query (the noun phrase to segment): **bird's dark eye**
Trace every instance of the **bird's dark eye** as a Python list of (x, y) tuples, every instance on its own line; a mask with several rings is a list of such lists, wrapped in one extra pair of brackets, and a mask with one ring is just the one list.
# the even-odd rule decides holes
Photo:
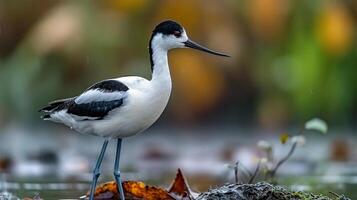
[(178, 38), (179, 37), (181, 37), (181, 32), (179, 31), (175, 31), (174, 30), (173, 35)]

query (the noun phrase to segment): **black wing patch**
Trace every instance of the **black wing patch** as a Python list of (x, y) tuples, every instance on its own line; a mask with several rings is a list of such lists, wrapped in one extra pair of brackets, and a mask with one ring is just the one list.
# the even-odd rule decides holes
[[(92, 119), (102, 119), (112, 110), (121, 106), (123, 103), (124, 96), (113, 100), (106, 101), (101, 98), (96, 101), (95, 96), (92, 101), (84, 103), (79, 103), (74, 100), (81, 96), (51, 102), (49, 105), (39, 110), (48, 114), (41, 116), (44, 118), (50, 118), (50, 115), (56, 112), (67, 109), (67, 113), (82, 117), (83, 117), (85, 121), (85, 117)], [(130, 89), (126, 85), (118, 81), (112, 80), (104, 80), (93, 85), (86, 90), (82, 95), (85, 95), (86, 92), (90, 90), (97, 90), (101, 91), (105, 95), (110, 95), (107, 93), (116, 92), (124, 92)]]
[(67, 113), (68, 113), (79, 116), (85, 117), (89, 117), (93, 118), (102, 119), (112, 110), (122, 105), (123, 103), (123, 99), (117, 99), (119, 100), (91, 102), (89, 103), (76, 104), (73, 100), (71, 103), (68, 107)]
[(102, 91), (105, 92), (125, 91), (127, 91), (129, 88), (124, 84), (118, 81), (112, 80), (105, 80), (100, 82), (99, 82), (93, 85), (86, 90), (86, 91), (91, 90), (97, 89)]

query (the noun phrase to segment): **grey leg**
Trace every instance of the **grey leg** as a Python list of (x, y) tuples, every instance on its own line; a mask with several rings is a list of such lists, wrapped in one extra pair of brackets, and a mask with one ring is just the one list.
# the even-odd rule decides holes
[(114, 174), (115, 178), (118, 188), (118, 190), (120, 197), (121, 200), (125, 200), (124, 193), (122, 185), (120, 171), (119, 169), (120, 155), (122, 140), (121, 138), (118, 138), (117, 145), (116, 155), (114, 169)]
[(100, 174), (100, 168), (102, 161), (104, 157), (105, 152), (109, 141), (108, 139), (105, 139), (104, 143), (103, 143), (101, 151), (98, 159), (93, 172), (93, 178), (90, 193), (90, 198), (88, 199), (93, 200), (94, 198), (94, 194), (98, 178), (99, 178)]

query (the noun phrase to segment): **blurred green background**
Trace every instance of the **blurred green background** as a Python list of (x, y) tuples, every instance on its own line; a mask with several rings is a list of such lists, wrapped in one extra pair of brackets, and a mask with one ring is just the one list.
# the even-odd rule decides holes
[(159, 22), (166, 19), (173, 19), (181, 23), (193, 39), (212, 48), (229, 53), (233, 58), (226, 60), (188, 50), (180, 50), (170, 53), (170, 63), (174, 86), (173, 94), (163, 121), (186, 124), (214, 122), (257, 125), (266, 128), (273, 128), (300, 123), (314, 116), (318, 116), (337, 126), (356, 126), (357, 103), (357, 56), (356, 25), (357, 5), (356, 1), (303, 0), (299, 1), (273, 0), (226, 1), (156, 0), (57, 1), (53, 0), (45, 1), (10, 1), (0, 0), (0, 123), (4, 124), (14, 121), (22, 123), (39, 123), (37, 110), (51, 100), (76, 95), (96, 81), (108, 78), (126, 75), (138, 75), (150, 78), (150, 70), (147, 49), (149, 37), (154, 26)]
[[(167, 19), (175, 20), (182, 24), (193, 40), (215, 50), (228, 53), (232, 58), (224, 59), (187, 49), (173, 50), (169, 56), (170, 68), (173, 81), (173, 92), (168, 106), (160, 120), (145, 134), (125, 140), (123, 151), (122, 167), (125, 179), (147, 180), (162, 184), (162, 177), (167, 180), (166, 172), (173, 174), (176, 168), (182, 167), (203, 191), (213, 185), (227, 182), (228, 171), (224, 164), (238, 160), (254, 170), (257, 156), (256, 142), (261, 139), (275, 141), (274, 145), (279, 145), (278, 136), (282, 131), (292, 133), (311, 118), (319, 117), (327, 121), (331, 131), (328, 136), (308, 136), (307, 146), (298, 150), (282, 174), (293, 176), (291, 183), (300, 188), (300, 184), (312, 183), (315, 188), (321, 183), (333, 184), (332, 190), (352, 195), (357, 183), (357, 153), (356, 149), (357, 117), (357, 1), (351, 0), (179, 0), (105, 0), (99, 1), (73, 0), (0, 0), (0, 173), (0, 190), (13, 189), (18, 194), (31, 195), (30, 191), (38, 191), (38, 186), (29, 184), (47, 181), (68, 183), (62, 196), (68, 198), (84, 194), (91, 179), (90, 173), (102, 141), (100, 138), (66, 133), (71, 131), (63, 126), (41, 121), (38, 109), (55, 99), (75, 96), (97, 81), (128, 75), (136, 75), (150, 78), (150, 65), (148, 51), (148, 43), (152, 30), (157, 23)], [(103, 166), (107, 180), (111, 180), (113, 148)], [(274, 153), (280, 156), (288, 150), (281, 144)], [(58, 191), (44, 184), (43, 189), (52, 191), (57, 198)], [(74, 187), (70, 184), (82, 181), (87, 184)], [(67, 192), (71, 188), (76, 188), (75, 195)], [(51, 179), (41, 177), (49, 174), (56, 177)], [(2, 182), (9, 183), (11, 187), (6, 187)], [(324, 185), (321, 190), (328, 191)]]

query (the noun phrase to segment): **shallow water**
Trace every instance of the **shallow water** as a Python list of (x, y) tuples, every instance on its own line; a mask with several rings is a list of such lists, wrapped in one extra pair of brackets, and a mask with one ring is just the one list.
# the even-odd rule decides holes
[[(27, 197), (33, 198), (37, 195), (44, 199), (78, 199), (86, 193), (90, 187), (90, 183), (81, 180), (57, 181), (53, 179), (38, 179), (34, 181), (24, 180), (18, 180), (1, 184), (2, 192), (6, 187), (8, 192), (21, 199)], [(331, 196), (330, 191), (339, 194), (343, 194), (352, 199), (357, 199), (357, 182), (354, 182), (357, 178), (356, 176), (348, 177), (324, 177), (312, 176), (310, 177), (285, 177), (280, 179), (279, 182), (291, 189), (306, 191), (318, 194), (322, 194), (327, 196)], [(194, 182), (191, 186), (193, 189), (202, 187)], [(339, 180), (338, 184), (332, 180)], [(166, 183), (163, 187), (168, 187)], [(0, 199), (3, 199), (0, 195)]]
[[(231, 169), (227, 168), (227, 164), (238, 161), (253, 171), (256, 165), (253, 159), (257, 157), (256, 142), (262, 139), (271, 140), (275, 147), (275, 157), (280, 158), (286, 154), (286, 146), (281, 145), (275, 137), (258, 135), (250, 137), (238, 137), (232, 133), (226, 135), (215, 133), (210, 134), (207, 130), (205, 136), (194, 134), (174, 134), (163, 137), (161, 133), (144, 134), (137, 138), (126, 139), (124, 146), (121, 167), (125, 179), (140, 180), (148, 184), (168, 187), (178, 167), (182, 168), (193, 190), (204, 191), (210, 187), (214, 187), (235, 180)], [(2, 148), (8, 150), (8, 157), (12, 159), (11, 175), (0, 176), (0, 192), (8, 191), (21, 198), (28, 197), (33, 197), (38, 193), (42, 199), (77, 199), (86, 193), (90, 186), (91, 175), (90, 173), (102, 141), (97, 138), (85, 137), (78, 135), (65, 136), (60, 134), (55, 137), (35, 137), (41, 138), (40, 145), (25, 145), (34, 137), (29, 134), (20, 135), (17, 131), (6, 134), (0, 135), (0, 143)], [(290, 187), (295, 190), (305, 190), (326, 195), (331, 191), (340, 194), (344, 194), (352, 199), (357, 199), (357, 162), (353, 160), (346, 162), (336, 162), (329, 159), (330, 145), (337, 136), (329, 135), (322, 140), (319, 136), (311, 135), (306, 145), (295, 152), (292, 158), (279, 169), (279, 183)], [(114, 145), (109, 145), (102, 167), (102, 175), (98, 183), (112, 180), (113, 156), (115, 152)], [(355, 146), (355, 140), (351, 138), (351, 149)], [(351, 158), (355, 157), (355, 151), (350, 151)], [(12, 141), (16, 144), (8, 143), (3, 141)], [(227, 151), (230, 157), (226, 158)], [(43, 155), (43, 152), (51, 152)], [(47, 158), (45, 163), (43, 158)]]

